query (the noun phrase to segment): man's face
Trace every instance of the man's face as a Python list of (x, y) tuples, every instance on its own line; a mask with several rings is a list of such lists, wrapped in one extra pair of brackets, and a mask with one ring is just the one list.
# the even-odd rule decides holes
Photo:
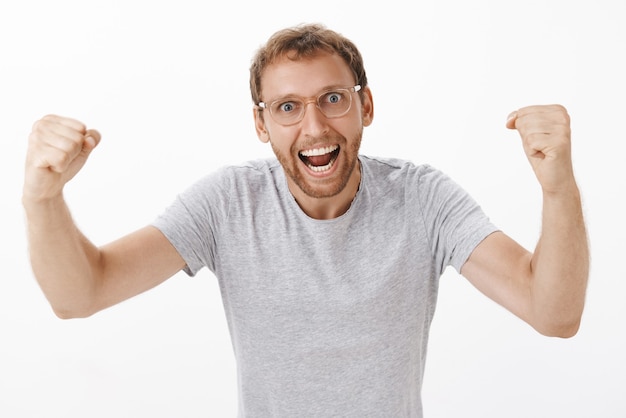
[[(357, 162), (363, 127), (370, 124), (373, 113), (369, 88), (365, 92), (366, 99), (364, 104), (357, 93), (351, 92), (351, 108), (346, 114), (337, 118), (328, 118), (321, 113), (314, 100), (305, 105), (305, 112), (302, 120), (292, 125), (284, 126), (274, 120), (267, 109), (262, 111), (263, 117), (255, 113), (255, 125), (260, 139), (264, 142), (269, 141), (276, 156), (286, 172), (290, 189), (297, 199), (301, 193), (310, 198), (326, 198), (335, 196), (343, 190), (354, 175), (358, 176)], [(263, 74), (261, 83), (263, 100), (268, 104), (278, 99), (289, 96), (299, 96), (305, 98), (315, 98), (324, 91), (335, 88), (349, 88), (355, 86), (355, 80), (347, 64), (336, 54), (321, 53), (312, 58), (296, 61), (292, 61), (284, 57), (266, 68)]]

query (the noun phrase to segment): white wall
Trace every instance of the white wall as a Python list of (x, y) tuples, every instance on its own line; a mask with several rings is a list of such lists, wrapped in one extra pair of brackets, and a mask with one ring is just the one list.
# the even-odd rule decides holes
[(170, 417), (235, 416), (236, 406), (234, 363), (215, 279), (205, 270), (192, 280), (181, 273), (160, 287), (85, 320), (60, 321), (54, 317), (31, 274), (28, 263), (20, 197), (25, 144), (32, 123), (47, 112), (72, 116), (101, 131), (104, 140), (66, 193), (78, 225), (95, 243), (104, 243), (150, 222), (179, 191), (203, 174), (223, 164), (271, 154), (256, 138), (252, 124), (247, 71), (252, 52), (275, 30), (301, 22), (320, 21), (352, 38), (363, 52), (376, 104), (376, 120), (366, 131), (362, 152), (431, 163), (449, 173), (473, 194), (495, 222), (529, 248), (533, 248), (540, 226), (540, 194), (515, 133), (503, 128), (508, 112), (524, 105), (559, 102), (568, 107), (573, 121), (573, 153), (587, 217), (593, 260), (587, 307), (579, 334), (571, 340), (546, 339), (477, 292), (451, 269), (442, 278), (439, 304), (432, 331), (423, 394), (427, 417), (625, 417), (626, 409), (622, 396), (626, 388), (626, 324), (624, 248), (624, 149), (626, 15), (620, 0), (598, 0), (592, 3), (561, 0), (503, 1), (386, 1), (376, 5), (361, 1), (286, 2), (266, 0), (205, 5), (211, 2), (117, 1), (106, 2), (25, 0), (0, 5), (0, 174), (3, 213), (0, 229), (0, 417)]

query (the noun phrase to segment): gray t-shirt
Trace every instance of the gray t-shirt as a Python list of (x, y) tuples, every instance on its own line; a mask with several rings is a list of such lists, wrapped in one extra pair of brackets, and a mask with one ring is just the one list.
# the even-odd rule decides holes
[(448, 265), (459, 271), (477, 244), (496, 229), (473, 199), (448, 177), (427, 165), (417, 166), (407, 161), (360, 156), (362, 175), (360, 189), (346, 214), (332, 220), (315, 220), (304, 214), (290, 193), (281, 165), (274, 159), (252, 161), (244, 165), (220, 169), (197, 182), (180, 196), (153, 224), (165, 234), (186, 261), (186, 272), (192, 276), (206, 265), (218, 279), (237, 364), (239, 393), (239, 417), (422, 417), (421, 389), (429, 329), (435, 308), (439, 278)]

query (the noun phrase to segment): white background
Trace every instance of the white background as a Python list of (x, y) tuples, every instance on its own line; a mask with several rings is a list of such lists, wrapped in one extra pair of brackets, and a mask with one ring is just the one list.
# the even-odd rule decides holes
[(587, 305), (579, 335), (567, 340), (543, 337), (475, 290), (451, 268), (442, 277), (438, 309), (433, 323), (423, 393), (426, 417), (626, 417), (626, 320), (624, 249), (624, 150), (626, 17), (621, 0), (438, 1), (279, 1), (217, 2), (111, 1), (107, 2), (27, 0), (1, 3), (0, 10), (0, 169), (2, 212), (0, 223), (0, 417), (230, 417), (236, 414), (235, 368), (215, 278), (205, 269), (193, 280), (180, 273), (160, 287), (84, 320), (61, 321), (54, 316), (30, 272), (20, 199), (25, 146), (32, 122), (49, 112), (71, 116), (102, 132), (103, 141), (79, 176), (68, 186), (66, 195), (78, 226), (96, 243), (103, 244), (150, 222), (177, 194), (202, 175), (222, 165), (272, 154), (254, 135), (247, 71), (253, 52), (278, 28), (303, 22), (321, 22), (351, 38), (362, 50), (376, 106), (376, 120), (365, 132), (363, 153), (427, 162), (447, 172), (472, 193), (497, 225), (531, 249), (540, 229), (540, 192), (515, 133), (503, 127), (508, 112), (529, 104), (562, 103), (572, 116), (574, 164), (583, 196), (593, 258)]

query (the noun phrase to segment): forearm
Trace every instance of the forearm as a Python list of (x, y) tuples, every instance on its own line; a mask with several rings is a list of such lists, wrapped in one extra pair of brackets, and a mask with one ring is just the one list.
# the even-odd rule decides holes
[(578, 189), (574, 183), (566, 193), (544, 193), (541, 236), (531, 260), (532, 282), (531, 288), (533, 313), (536, 321), (536, 327), (546, 334), (569, 336), (575, 334), (578, 328), (584, 305), (589, 271), (589, 250), (580, 196)]
[(63, 318), (88, 315), (91, 311), (91, 307), (97, 284), (98, 250), (80, 232), (73, 221), (69, 210), (62, 197), (37, 202), (24, 198), (23, 203), (26, 214), (30, 259), (34, 275), (56, 314)]

